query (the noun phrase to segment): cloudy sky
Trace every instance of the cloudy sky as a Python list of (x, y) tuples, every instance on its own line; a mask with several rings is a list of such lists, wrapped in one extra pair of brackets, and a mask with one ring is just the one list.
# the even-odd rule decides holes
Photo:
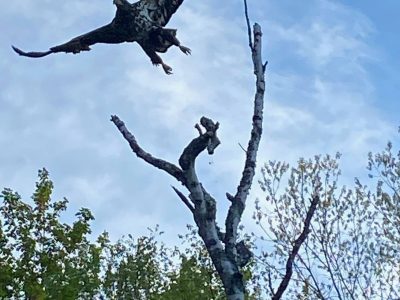
[[(169, 186), (176, 182), (167, 175), (137, 159), (109, 119), (111, 114), (117, 114), (134, 134), (143, 148), (159, 157), (176, 163), (182, 150), (197, 133), (193, 126), (204, 115), (220, 122), (221, 145), (212, 158), (203, 153), (197, 163), (199, 176), (208, 190), (218, 199), (219, 221), (223, 222), (227, 205), (224, 195), (226, 191), (233, 193), (240, 177), (244, 154), (238, 143), (246, 145), (250, 131), (254, 81), (241, 0), (186, 0), (167, 27), (178, 28), (178, 36), (183, 44), (192, 49), (192, 56), (187, 57), (174, 47), (161, 57), (173, 67), (174, 75), (166, 76), (161, 69), (153, 66), (137, 44), (95, 45), (92, 51), (74, 55), (58, 54), (35, 60), (17, 56), (10, 48), (11, 43), (28, 51), (42, 51), (109, 22), (116, 11), (111, 1), (74, 0), (64, 1), (36, 0), (0, 1), (2, 35), (0, 40), (0, 188), (11, 187), (28, 200), (33, 191), (38, 169), (44, 167), (48, 169), (55, 184), (54, 198), (66, 197), (70, 200), (69, 215), (81, 207), (90, 207), (96, 218), (93, 227), (96, 234), (106, 229), (114, 239), (129, 232), (137, 236), (158, 223), (171, 239), (193, 220)], [(251, 20), (259, 22), (263, 29), (264, 59), (268, 60), (264, 131), (259, 158), (259, 165), (272, 158), (294, 163), (300, 156), (309, 157), (319, 153), (343, 152), (344, 181), (365, 173), (367, 151), (381, 149), (388, 140), (396, 141), (400, 107), (398, 92), (400, 77), (398, 0), (385, 0), (378, 6), (374, 0), (330, 1), (320, 0), (292, 1), (248, 0)], [(247, 207), (252, 210), (254, 198), (261, 196), (254, 188)]]

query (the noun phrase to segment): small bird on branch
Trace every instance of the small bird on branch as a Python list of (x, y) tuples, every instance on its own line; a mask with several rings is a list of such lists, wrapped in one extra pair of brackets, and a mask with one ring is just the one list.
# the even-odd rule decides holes
[(68, 42), (51, 48), (47, 51), (41, 52), (25, 52), (12, 45), (13, 50), (20, 55), (34, 58), (43, 57), (53, 53), (63, 52), (76, 54), (82, 51), (87, 51), (91, 50), (90, 46), (97, 43), (116, 44), (127, 42), (137, 42), (151, 60), (154, 65), (161, 65), (166, 74), (172, 74), (172, 68), (163, 62), (162, 58), (155, 52), (164, 53), (173, 45), (179, 47), (180, 50), (187, 55), (191, 53), (190, 49), (181, 45), (176, 36), (177, 30), (173, 29), (164, 28), (172, 16), (177, 10), (184, 0), (141, 0), (132, 4), (125, 0), (112, 0), (117, 8), (116, 14), (111, 23), (74, 38)]

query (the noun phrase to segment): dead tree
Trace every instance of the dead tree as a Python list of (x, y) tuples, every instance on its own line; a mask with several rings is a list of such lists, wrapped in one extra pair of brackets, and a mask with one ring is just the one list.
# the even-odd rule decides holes
[(262, 129), (265, 82), (264, 76), (266, 63), (263, 64), (261, 55), (262, 37), (261, 27), (257, 24), (254, 25), (252, 35), (247, 15), (247, 7), (246, 14), (249, 36), (249, 40), (256, 79), (256, 90), (254, 102), (254, 112), (252, 118), (252, 127), (251, 134), (246, 151), (246, 158), (240, 182), (234, 195), (226, 192), (226, 197), (230, 201), (230, 205), (225, 222), (225, 230), (221, 231), (216, 222), (216, 201), (198, 179), (195, 168), (195, 160), (201, 152), (207, 149), (209, 155), (212, 155), (220, 143), (217, 134), (219, 123), (205, 117), (200, 118), (200, 123), (204, 130), (196, 123), (196, 127), (200, 135), (191, 141), (183, 151), (179, 159), (179, 167), (172, 163), (153, 156), (140, 147), (135, 137), (127, 128), (117, 115), (112, 116), (111, 120), (129, 144), (133, 152), (139, 157), (151, 165), (168, 173), (185, 186), (189, 193), (189, 197), (173, 186), (173, 189), (192, 214), (199, 230), (199, 234), (204, 242), (208, 252), (222, 281), (228, 300), (244, 300), (245, 289), (241, 269), (251, 258), (251, 252), (242, 241), (238, 241), (237, 233), (238, 227), (255, 173), (257, 153), (262, 133)]

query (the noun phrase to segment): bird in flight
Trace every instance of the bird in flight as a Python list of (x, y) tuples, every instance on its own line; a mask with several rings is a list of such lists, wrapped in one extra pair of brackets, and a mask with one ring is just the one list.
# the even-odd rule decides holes
[(111, 23), (84, 34), (76, 37), (65, 43), (51, 48), (47, 51), (41, 52), (25, 52), (12, 45), (13, 50), (20, 55), (34, 58), (43, 57), (53, 53), (63, 52), (76, 54), (82, 51), (87, 51), (91, 50), (90, 46), (98, 43), (115, 44), (126, 42), (137, 42), (141, 47), (150, 59), (154, 66), (161, 65), (166, 74), (172, 74), (172, 68), (163, 62), (161, 58), (157, 53), (165, 53), (172, 45), (176, 46), (186, 55), (191, 54), (191, 50), (188, 47), (182, 46), (176, 36), (177, 29), (169, 29), (164, 27), (169, 21), (172, 16), (177, 10), (184, 0), (141, 0), (134, 3), (130, 3), (126, 0), (112, 0), (117, 8), (116, 14)]

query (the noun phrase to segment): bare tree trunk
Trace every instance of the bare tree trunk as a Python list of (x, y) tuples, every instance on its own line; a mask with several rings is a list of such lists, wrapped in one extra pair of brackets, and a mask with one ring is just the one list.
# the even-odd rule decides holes
[[(204, 133), (199, 124), (195, 126), (199, 133), (198, 137), (194, 138), (183, 151), (179, 159), (179, 167), (167, 161), (154, 157), (140, 147), (135, 138), (117, 116), (112, 116), (111, 120), (115, 125), (129, 144), (133, 152), (139, 157), (151, 165), (164, 171), (174, 177), (185, 186), (189, 193), (188, 197), (174, 187), (173, 188), (179, 197), (192, 213), (202, 239), (224, 286), (226, 295), (228, 300), (244, 300), (245, 290), (242, 274), (240, 268), (246, 265), (251, 257), (251, 252), (245, 245), (243, 241), (238, 241), (237, 230), (251, 186), (255, 172), (257, 153), (262, 133), (263, 105), (265, 86), (264, 76), (266, 64), (262, 64), (261, 47), (261, 27), (256, 23), (253, 28), (254, 44), (251, 39), (251, 30), (248, 24), (249, 40), (256, 79), (256, 91), (254, 103), (254, 112), (252, 118), (252, 127), (250, 139), (246, 151), (246, 158), (241, 180), (234, 196), (228, 193), (226, 195), (231, 204), (225, 222), (225, 232), (222, 232), (216, 223), (216, 201), (207, 191), (197, 177), (195, 166), (195, 160), (200, 153), (207, 149), (209, 155), (213, 154), (220, 142), (217, 136), (217, 131), (219, 127), (219, 123), (205, 117), (200, 118), (200, 123), (205, 130)], [(246, 17), (248, 25), (247, 9), (246, 7)]]

